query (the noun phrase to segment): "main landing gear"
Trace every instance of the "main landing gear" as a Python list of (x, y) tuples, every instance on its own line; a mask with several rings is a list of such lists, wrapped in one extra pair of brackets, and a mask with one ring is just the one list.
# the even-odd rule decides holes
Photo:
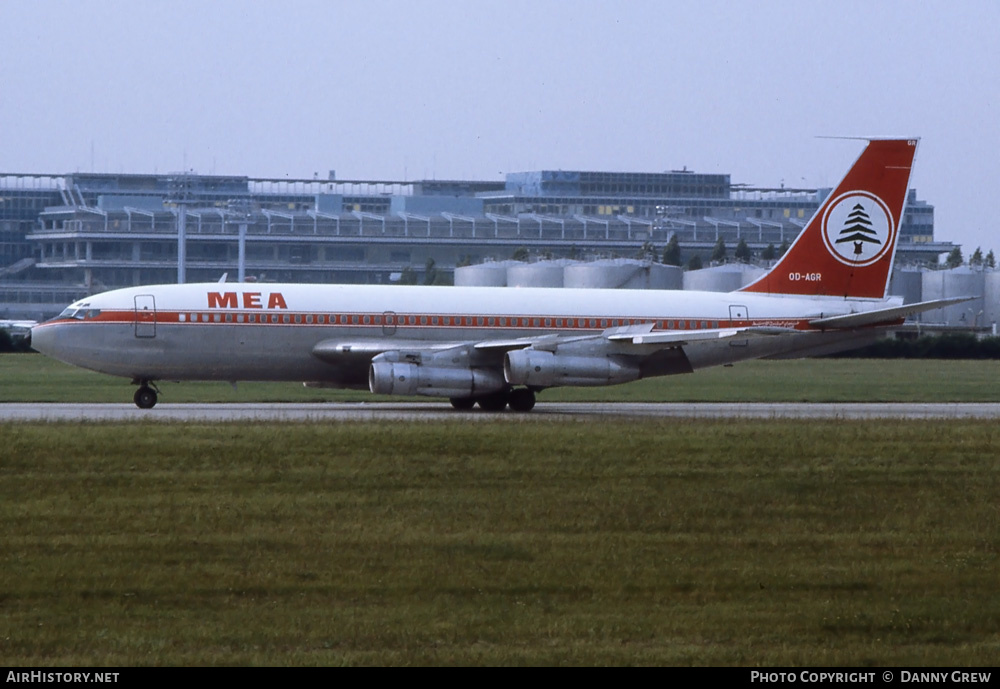
[(136, 391), (133, 398), (135, 405), (141, 409), (152, 409), (156, 404), (158, 400), (158, 391), (150, 381), (139, 381), (140, 386)]
[(519, 388), (511, 391), (509, 396), (508, 403), (511, 410), (517, 412), (527, 412), (532, 410), (536, 401), (535, 392), (529, 388)]
[(451, 398), (450, 403), (456, 410), (467, 411), (477, 404), (481, 410), (489, 412), (502, 412), (508, 405), (513, 412), (528, 412), (534, 407), (536, 402), (535, 391), (529, 388), (518, 388), (511, 390), (506, 390), (479, 397)]

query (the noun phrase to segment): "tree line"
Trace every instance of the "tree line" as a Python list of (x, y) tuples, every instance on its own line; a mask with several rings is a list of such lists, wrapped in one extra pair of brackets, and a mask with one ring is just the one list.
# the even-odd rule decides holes
[[(996, 258), (992, 249), (984, 256), (981, 247), (977, 247), (969, 259), (968, 265), (973, 268), (986, 268), (993, 269), (997, 267)], [(964, 259), (960, 247), (956, 246), (947, 256), (945, 262), (945, 267), (950, 269), (959, 267), (964, 264)]]
[(925, 335), (914, 338), (888, 338), (880, 340), (863, 348), (831, 355), (831, 358), (919, 359), (958, 359), (991, 360), (1000, 359), (1000, 337), (994, 336), (979, 338), (970, 333), (950, 333), (937, 335)]

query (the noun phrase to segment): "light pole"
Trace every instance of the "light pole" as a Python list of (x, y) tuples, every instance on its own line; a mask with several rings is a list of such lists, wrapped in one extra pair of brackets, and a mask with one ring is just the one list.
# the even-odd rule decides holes
[(239, 222), (238, 247), (238, 282), (241, 283), (245, 282), (246, 265), (246, 236), (249, 219), (252, 212), (252, 205), (249, 198), (231, 199), (228, 203), (228, 208), (229, 212), (236, 216)]
[(168, 195), (166, 200), (177, 207), (177, 258), (178, 262), (177, 273), (177, 284), (184, 284), (186, 280), (186, 209), (188, 205), (195, 202), (194, 194), (192, 189), (193, 183), (192, 177), (186, 171), (175, 176), (168, 178)]

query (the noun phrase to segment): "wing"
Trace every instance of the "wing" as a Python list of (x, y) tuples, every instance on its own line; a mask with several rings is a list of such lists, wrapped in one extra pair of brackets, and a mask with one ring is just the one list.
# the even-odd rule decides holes
[(653, 323), (610, 328), (596, 334), (574, 335), (551, 334), (504, 339), (486, 339), (478, 341), (439, 341), (392, 339), (323, 340), (314, 346), (311, 353), (321, 360), (337, 364), (350, 360), (370, 360), (377, 356), (392, 352), (401, 358), (416, 361), (457, 350), (471, 350), (485, 366), (492, 359), (501, 365), (504, 352), (528, 348), (550, 352), (571, 345), (599, 346), (606, 343), (645, 345), (637, 354), (665, 347), (677, 347), (696, 342), (727, 340), (732, 338), (765, 337), (797, 333), (794, 328), (761, 326), (696, 330), (676, 330), (652, 332)]
[(331, 379), (385, 394), (424, 395), (467, 399), (480, 398), (521, 385), (533, 390), (556, 386), (599, 386), (625, 382), (646, 377), (689, 372), (698, 367), (767, 356), (807, 355), (818, 347), (842, 349), (863, 334), (873, 333), (877, 327), (901, 322), (906, 316), (966, 301), (963, 297), (812, 319), (806, 329), (765, 325), (707, 329), (654, 331), (654, 323), (617, 327), (585, 334), (560, 334), (458, 341), (438, 341), (392, 338), (361, 338), (353, 340), (326, 339), (313, 346), (312, 355), (331, 365)]
[(889, 325), (900, 322), (908, 316), (961, 303), (975, 299), (974, 295), (922, 302), (900, 306), (816, 319), (809, 322), (811, 326), (823, 329), (842, 329), (868, 326)]
[(582, 334), (549, 334), (522, 337), (440, 342), (422, 340), (387, 338), (321, 341), (313, 347), (312, 354), (339, 370), (338, 378), (360, 385), (366, 378), (371, 391), (387, 394), (411, 394), (454, 397), (479, 396), (520, 384), (535, 389), (560, 385), (604, 385), (623, 382), (651, 375), (688, 372), (692, 369), (683, 350), (687, 345), (797, 333), (794, 329), (760, 326), (703, 330), (653, 331), (653, 322)]

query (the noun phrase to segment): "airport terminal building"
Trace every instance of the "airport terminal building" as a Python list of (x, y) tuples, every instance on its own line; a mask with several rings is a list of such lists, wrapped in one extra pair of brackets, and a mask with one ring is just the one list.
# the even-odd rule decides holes
[[(246, 278), (267, 281), (339, 283), (390, 283), (409, 268), (421, 277), (430, 260), (440, 273), (449, 274), (459, 265), (510, 258), (515, 252), (550, 258), (634, 257), (644, 252), (659, 256), (672, 237), (679, 239), (683, 261), (695, 254), (707, 259), (720, 239), (731, 252), (742, 239), (755, 254), (793, 241), (830, 189), (755, 188), (732, 184), (729, 175), (691, 172), (635, 173), (543, 170), (508, 174), (504, 181), (427, 180), (411, 181), (313, 179), (275, 179), (192, 174), (36, 174), (0, 173), (0, 318), (47, 318), (78, 298), (104, 290), (133, 285)], [(898, 251), (897, 264), (933, 264), (954, 245), (935, 240), (933, 207), (910, 190)]]

